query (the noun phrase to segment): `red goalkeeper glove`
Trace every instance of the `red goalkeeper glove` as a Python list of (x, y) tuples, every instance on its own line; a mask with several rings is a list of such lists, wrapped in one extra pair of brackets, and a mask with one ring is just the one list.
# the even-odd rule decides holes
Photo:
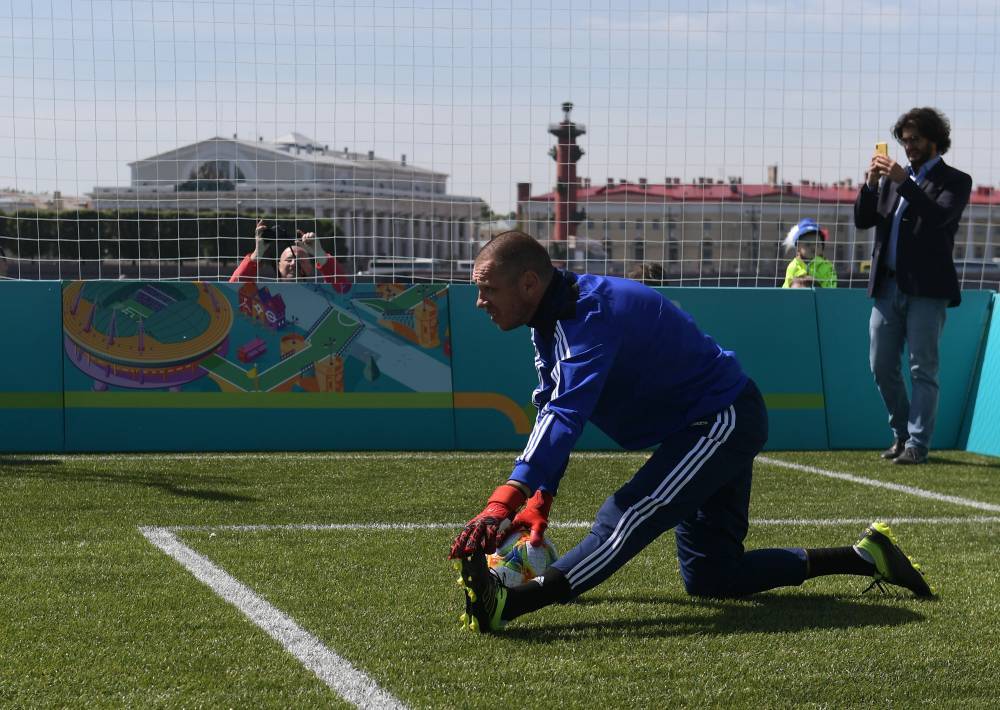
[(482, 551), (489, 554), (496, 550), (496, 538), (504, 533), (518, 509), (526, 500), (526, 494), (513, 485), (503, 484), (494, 491), (483, 511), (467, 523), (463, 530), (454, 541), (449, 556), (449, 560)]
[[(546, 491), (538, 490), (528, 501), (526, 505), (514, 518), (511, 526), (511, 530), (526, 529), (530, 531), (529, 544), (535, 547), (542, 545), (545, 531), (548, 525), (548, 518), (554, 497)], [(497, 539), (498, 546), (503, 540)]]

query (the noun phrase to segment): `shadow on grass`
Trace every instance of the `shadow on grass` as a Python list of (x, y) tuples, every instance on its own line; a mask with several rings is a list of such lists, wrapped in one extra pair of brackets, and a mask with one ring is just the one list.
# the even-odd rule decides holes
[(932, 452), (928, 457), (928, 465), (934, 465), (966, 467), (996, 469), (1000, 472), (1000, 459), (993, 461), (984, 458), (978, 461), (972, 460), (963, 460), (949, 457)]
[(173, 496), (198, 499), (210, 502), (257, 502), (257, 498), (219, 490), (216, 486), (229, 486), (234, 484), (234, 479), (227, 477), (207, 474), (172, 471), (131, 471), (124, 468), (118, 471), (108, 472), (77, 468), (77, 464), (67, 466), (65, 461), (0, 457), (0, 479), (27, 479), (59, 483), (69, 482), (135, 486), (156, 489)]
[(0, 456), (0, 469), (5, 466), (21, 467), (22, 466), (51, 466), (62, 465), (63, 461), (59, 459), (26, 458), (15, 456)]
[(570, 640), (585, 637), (629, 638), (649, 638), (700, 635), (739, 635), (753, 633), (784, 633), (815, 630), (897, 626), (922, 621), (926, 616), (910, 608), (883, 604), (876, 598), (870, 601), (826, 595), (784, 594), (758, 596), (751, 599), (731, 600), (681, 599), (670, 596), (591, 596), (574, 601), (571, 605), (593, 606), (604, 605), (648, 605), (657, 607), (644, 616), (634, 615), (624, 618), (621, 612), (609, 607), (610, 619), (567, 624), (538, 625), (528, 628), (509, 627), (503, 635), (541, 643)]

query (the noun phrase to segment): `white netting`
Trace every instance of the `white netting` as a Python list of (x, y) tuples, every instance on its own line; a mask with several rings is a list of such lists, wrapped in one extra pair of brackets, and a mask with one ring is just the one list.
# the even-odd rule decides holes
[(550, 248), (572, 268), (626, 275), (645, 265), (647, 279), (668, 284), (773, 286), (781, 281), (789, 258), (778, 245), (791, 225), (812, 217), (830, 232), (825, 249), (843, 286), (865, 282), (872, 234), (853, 228), (852, 203), (875, 141), (889, 141), (891, 154), (906, 162), (888, 132), (898, 115), (914, 106), (936, 106), (951, 119), (953, 145), (945, 160), (973, 175), (976, 187), (956, 238), (954, 255), (964, 287), (995, 287), (1000, 280), (1000, 244), (992, 216), (998, 202), (997, 67), (1000, 4), (987, 0), (761, 0), (633, 2), (322, 2), (318, 0), (91, 2), (13, 0), (0, 13), (3, 148), (0, 152), (0, 235), (8, 278), (227, 278), (253, 248), (256, 219), (320, 235), (323, 248), (356, 278), (468, 280), (470, 260), (488, 235), (516, 226), (551, 244), (556, 235), (557, 169), (548, 152), (558, 140), (548, 129), (566, 118), (559, 104), (573, 101), (570, 120), (587, 126), (577, 141), (586, 154), (575, 164), (580, 194), (569, 212), (575, 228)]

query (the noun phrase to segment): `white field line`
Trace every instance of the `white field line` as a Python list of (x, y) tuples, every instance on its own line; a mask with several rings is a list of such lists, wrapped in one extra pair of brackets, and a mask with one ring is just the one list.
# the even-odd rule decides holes
[[(314, 452), (221, 452), (212, 453), (176, 452), (122, 452), (99, 454), (2, 454), (20, 460), (41, 462), (50, 461), (111, 461), (155, 458), (159, 460), (179, 460), (196, 461), (205, 460), (290, 461), (329, 460), (333, 461), (348, 460), (433, 460), (438, 461), (450, 459), (485, 459), (501, 457), (513, 464), (517, 451), (477, 451), (403, 452), (361, 451), (350, 452), (318, 451)], [(573, 459), (614, 459), (631, 458), (646, 460), (651, 454), (643, 451), (633, 452), (618, 452), (578, 452), (573, 454)], [(0, 456), (0, 466), (4, 462)]]
[[(373, 523), (287, 524), (178, 525), (151, 529), (173, 532), (221, 532), (328, 531), (353, 531), (362, 532), (436, 530), (460, 530), (466, 523), (444, 523), (440, 522), (402, 523), (372, 522)], [(773, 519), (762, 518), (750, 520), (752, 525), (767, 526), (812, 526), (831, 527), (849, 525), (867, 525), (872, 522), (871, 518)], [(951, 525), (990, 523), (1000, 523), (1000, 516), (968, 516), (964, 517), (885, 517), (880, 519), (889, 524), (912, 524)], [(554, 529), (589, 529), (593, 523), (584, 521), (552, 522), (550, 527)]]
[(859, 484), (896, 491), (914, 496), (991, 512), (1000, 512), (1000, 505), (935, 492), (910, 486), (861, 477), (846, 473), (824, 469), (816, 467), (792, 463), (768, 457), (758, 456), (756, 460), (763, 463)]
[(359, 708), (406, 708), (403, 703), (375, 683), (371, 678), (324, 645), (320, 640), (300, 627), (296, 622), (211, 561), (184, 544), (168, 529), (157, 527), (141, 527), (140, 531), (152, 544), (177, 561), (210, 589), (237, 608), (255, 624), (278, 642), (338, 695)]

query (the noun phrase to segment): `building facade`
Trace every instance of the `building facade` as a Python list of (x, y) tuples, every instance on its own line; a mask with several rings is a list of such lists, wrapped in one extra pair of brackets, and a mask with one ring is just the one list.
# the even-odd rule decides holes
[(361, 271), (375, 257), (422, 258), (447, 261), (471, 259), (478, 245), (478, 226), (486, 205), (480, 198), (447, 193), (447, 174), (407, 164), (405, 154), (399, 161), (353, 152), (347, 148), (337, 151), (295, 132), (269, 142), (215, 137), (130, 163), (131, 179), (129, 187), (95, 187), (90, 196), (94, 209), (228, 212), (265, 218), (278, 215), (307, 215), (333, 219), (349, 248), (346, 257)]
[[(782, 281), (789, 258), (779, 244), (791, 227), (805, 217), (813, 218), (830, 231), (824, 255), (834, 262), (843, 286), (867, 281), (874, 231), (854, 228), (853, 209), (858, 187), (848, 180), (834, 185), (803, 184), (746, 185), (736, 178), (726, 182), (704, 179), (685, 185), (678, 178), (668, 178), (661, 184), (609, 180), (596, 188), (585, 178), (576, 192), (577, 235), (568, 239), (563, 249), (572, 268), (611, 274), (626, 274), (639, 264), (660, 264), (667, 282), (771, 286)], [(975, 187), (957, 235), (954, 254), (960, 277), (967, 286), (1000, 281), (1000, 238), (995, 221), (1000, 218), (1000, 191), (992, 187)], [(557, 191), (531, 196), (530, 184), (518, 185), (518, 226), (544, 242), (552, 243), (556, 222)]]

